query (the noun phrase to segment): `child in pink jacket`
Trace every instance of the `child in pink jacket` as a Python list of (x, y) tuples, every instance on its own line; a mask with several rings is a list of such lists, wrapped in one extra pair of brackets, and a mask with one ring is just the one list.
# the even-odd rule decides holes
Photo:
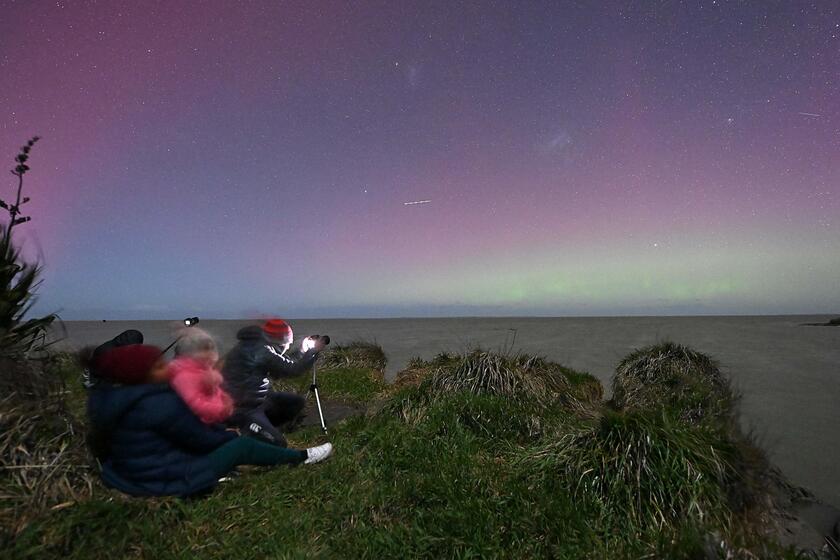
[(221, 386), (223, 378), (216, 366), (219, 356), (215, 342), (207, 332), (195, 327), (182, 330), (175, 348), (175, 358), (169, 363), (169, 382), (171, 386), (197, 417), (208, 425), (225, 421), (233, 413), (233, 401)]

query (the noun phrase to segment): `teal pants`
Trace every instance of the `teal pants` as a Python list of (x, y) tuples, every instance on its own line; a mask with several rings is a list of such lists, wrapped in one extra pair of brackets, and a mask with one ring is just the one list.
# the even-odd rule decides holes
[(270, 466), (282, 464), (299, 464), (306, 460), (308, 453), (304, 450), (296, 450), (271, 444), (249, 437), (240, 436), (212, 451), (208, 456), (212, 468), (219, 479), (228, 473), (235, 467), (239, 465), (251, 465)]

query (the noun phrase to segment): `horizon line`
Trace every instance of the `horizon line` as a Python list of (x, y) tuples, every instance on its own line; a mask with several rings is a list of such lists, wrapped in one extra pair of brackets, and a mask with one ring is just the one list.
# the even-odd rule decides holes
[[(290, 316), (286, 317), (289, 321), (296, 320), (396, 320), (447, 319), (571, 319), (598, 318), (670, 318), (683, 317), (687, 318), (704, 317), (803, 317), (836, 316), (840, 313), (769, 313), (723, 314), (711, 313), (709, 314), (667, 314), (645, 315), (634, 314), (616, 315), (443, 315), (360, 317), (312, 317), (302, 316), (296, 317)], [(66, 319), (62, 322), (101, 322), (106, 321), (121, 322), (130, 321), (161, 322), (182, 321), (185, 317), (159, 318), (152, 319), (138, 318), (112, 318), (105, 317), (98, 319)], [(203, 317), (198, 316), (200, 320), (209, 321), (260, 321), (264, 318), (245, 317), (233, 318)]]

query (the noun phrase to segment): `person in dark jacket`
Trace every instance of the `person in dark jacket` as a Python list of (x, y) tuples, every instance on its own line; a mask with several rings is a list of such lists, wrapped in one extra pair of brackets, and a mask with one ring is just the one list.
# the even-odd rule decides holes
[(294, 421), (302, 412), (305, 406), (305, 399), (298, 395), (270, 390), (270, 378), (300, 376), (314, 365), (318, 352), (324, 347), (323, 342), (308, 337), (302, 341), (301, 351), (292, 356), (287, 354), (293, 339), (292, 329), (284, 320), (271, 319), (262, 326), (251, 326), (240, 329), (237, 334), (238, 343), (225, 357), (222, 372), (224, 379), (223, 387), (234, 400), (234, 412), (227, 423), (240, 429), (243, 434), (251, 435), (280, 446), (286, 446), (287, 442), (279, 428), (284, 424)]
[(204, 493), (215, 487), (220, 479), (239, 464), (273, 465), (280, 464), (316, 463), (330, 455), (333, 447), (328, 444), (304, 450), (282, 448), (249, 438), (243, 438), (219, 425), (205, 425), (168, 385), (168, 371), (160, 348), (135, 344), (116, 347), (102, 353), (96, 365), (100, 380), (89, 390), (88, 411), (90, 423), (106, 443), (100, 456), (102, 480), (109, 486), (134, 496), (187, 496)]

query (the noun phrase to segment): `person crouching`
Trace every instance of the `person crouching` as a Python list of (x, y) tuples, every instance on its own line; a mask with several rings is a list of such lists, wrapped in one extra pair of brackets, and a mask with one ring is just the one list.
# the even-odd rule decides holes
[(279, 446), (286, 446), (287, 442), (280, 429), (284, 425), (296, 421), (302, 413), (306, 403), (304, 397), (294, 394), (271, 390), (271, 379), (300, 376), (312, 367), (324, 345), (324, 341), (306, 337), (302, 342), (300, 351), (290, 355), (288, 351), (294, 338), (291, 327), (281, 319), (271, 319), (261, 326), (255, 325), (242, 328), (237, 333), (238, 344), (226, 354), (222, 371), (224, 382), (223, 386), (234, 400), (235, 412), (228, 421), (228, 425), (237, 427), (242, 433), (258, 438)]

